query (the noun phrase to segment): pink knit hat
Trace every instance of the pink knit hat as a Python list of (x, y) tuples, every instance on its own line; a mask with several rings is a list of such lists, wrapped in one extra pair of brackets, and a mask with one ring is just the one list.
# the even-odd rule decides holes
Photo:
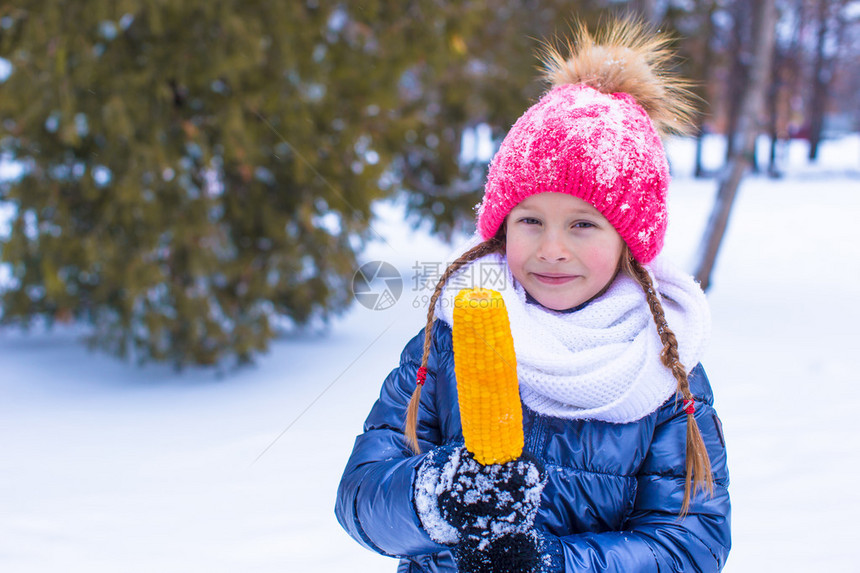
[(484, 198), (478, 212), (478, 230), (485, 240), (494, 236), (512, 208), (529, 196), (544, 192), (566, 193), (590, 203), (610, 222), (626, 243), (637, 260), (646, 264), (662, 250), (667, 223), (666, 192), (669, 181), (669, 168), (661, 141), (649, 117), (631, 96), (622, 93), (604, 94), (587, 85), (559, 85), (548, 93), (516, 122), (505, 138), (490, 167)]
[(485, 240), (494, 236), (512, 208), (529, 196), (544, 192), (566, 193), (590, 203), (610, 222), (629, 247), (633, 256), (642, 263), (650, 262), (662, 249), (667, 225), (666, 193), (670, 179), (667, 159), (655, 123), (639, 102), (644, 104), (661, 127), (685, 119), (691, 108), (687, 102), (683, 81), (669, 86), (659, 66), (668, 57), (660, 39), (643, 38), (639, 29), (627, 24), (608, 38), (609, 45), (596, 43), (587, 34), (582, 40), (582, 46), (568, 59), (551, 50), (547, 55), (548, 76), (556, 86), (547, 93), (516, 122), (503, 141), (490, 167), (483, 200), (478, 210), (477, 230)]

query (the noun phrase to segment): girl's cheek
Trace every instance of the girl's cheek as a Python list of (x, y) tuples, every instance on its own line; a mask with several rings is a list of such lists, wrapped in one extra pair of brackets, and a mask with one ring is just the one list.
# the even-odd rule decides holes
[(617, 248), (613, 245), (598, 246), (590, 247), (584, 250), (582, 255), (584, 259), (588, 261), (588, 265), (594, 270), (600, 270), (614, 273), (620, 260), (621, 248)]

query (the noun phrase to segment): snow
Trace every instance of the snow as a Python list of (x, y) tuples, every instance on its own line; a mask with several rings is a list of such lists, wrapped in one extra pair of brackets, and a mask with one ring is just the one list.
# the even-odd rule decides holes
[[(388, 239), (371, 246), (364, 259), (391, 261), (404, 276), (404, 294), (390, 310), (372, 311), (358, 304), (326, 333), (297, 334), (278, 340), (256, 366), (223, 373), (192, 369), (179, 373), (165, 366), (136, 367), (86, 350), (70, 326), (53, 332), (0, 329), (0, 570), (19, 572), (157, 572), (395, 571), (395, 561), (364, 550), (341, 530), (333, 514), (336, 487), (353, 442), (387, 372), (395, 365), (403, 345), (424, 323), (424, 311), (411, 277), (418, 262), (445, 260), (452, 247), (405, 228), (396, 206), (384, 205), (373, 227)], [(820, 166), (806, 167), (801, 143), (788, 150), (789, 168), (781, 180), (755, 176), (744, 181), (709, 293), (714, 323), (713, 339), (704, 361), (713, 385), (729, 448), (732, 479), (734, 547), (725, 572), (856, 572), (856, 521), (860, 506), (860, 429), (855, 421), (860, 403), (860, 334), (860, 303), (860, 137), (824, 143)], [(689, 178), (692, 150), (686, 141), (669, 146), (676, 173), (670, 192), (670, 220), (666, 251), (684, 265), (696, 247), (715, 192), (714, 181)], [(709, 142), (708, 158), (718, 155), (719, 141)]]
[(438, 498), (441, 493), (452, 489), (455, 473), (459, 460), (460, 450), (453, 450), (451, 461), (438, 460), (437, 451), (431, 451), (417, 473), (415, 480), (415, 490), (414, 503), (421, 522), (432, 540), (444, 544), (456, 544), (460, 539), (460, 533), (444, 519), (438, 505)]

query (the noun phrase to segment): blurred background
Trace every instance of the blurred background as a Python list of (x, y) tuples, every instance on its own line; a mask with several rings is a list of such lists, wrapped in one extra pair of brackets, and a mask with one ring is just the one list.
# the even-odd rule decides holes
[(0, 358), (0, 568), (11, 571), (156, 571), (394, 570), (394, 562), (365, 552), (340, 531), (333, 517), (334, 492), (355, 435), (403, 345), (423, 325), (424, 279), (436, 276), (471, 232), (489, 161), (508, 128), (544, 91), (536, 55), (546, 43), (563, 44), (576, 19), (596, 27), (611, 14), (632, 14), (675, 37), (675, 72), (692, 81), (700, 106), (693, 134), (666, 139), (674, 176), (667, 250), (701, 281), (713, 303), (715, 329), (710, 371), (729, 440), (736, 505), (736, 546), (726, 570), (859, 571), (850, 554), (851, 517), (860, 507), (857, 490), (844, 474), (860, 462), (860, 432), (847, 422), (860, 404), (856, 356), (860, 257), (860, 2), (853, 0), (639, 0), (403, 2), (384, 1), (26, 0), (0, 3)]
[[(96, 347), (138, 360), (168, 361), (178, 365), (244, 361), (265, 349), (280, 325), (316, 322), (341, 313), (352, 303), (349, 287), (363, 244), (374, 238), (372, 205), (388, 198), (403, 202), (406, 215), (444, 237), (470, 230), (490, 156), (510, 125), (543, 91), (535, 56), (542, 43), (565, 38), (575, 17), (593, 26), (609, 13), (632, 12), (677, 37), (677, 72), (694, 81), (701, 104), (697, 142), (714, 133), (726, 136), (726, 164), (744, 143), (745, 115), (754, 114), (754, 129), (771, 143), (759, 153), (743, 157), (757, 170), (779, 178), (784, 167), (786, 142), (799, 138), (809, 142), (808, 162), (819, 160), (822, 140), (858, 131), (860, 108), (860, 3), (846, 0), (717, 1), (359, 2), (57, 1), (5, 2), (0, 9), (0, 144), (4, 174), (0, 188), (3, 275), (2, 320), (4, 324), (81, 321), (91, 325), (90, 340)], [(721, 165), (709, 170), (695, 154), (696, 177), (717, 177)], [(743, 105), (751, 87), (761, 92), (752, 112)]]

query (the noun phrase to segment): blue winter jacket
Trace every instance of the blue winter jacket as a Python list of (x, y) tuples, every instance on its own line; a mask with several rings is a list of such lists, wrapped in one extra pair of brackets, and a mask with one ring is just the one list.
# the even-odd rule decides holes
[[(696, 418), (710, 456), (715, 483), (713, 496), (696, 495), (685, 518), (679, 519), (685, 484), (686, 417), (679, 401), (670, 398), (661, 408), (637, 422), (622, 424), (552, 418), (524, 409), (525, 449), (544, 462), (548, 476), (535, 526), (545, 535), (557, 536), (561, 542), (566, 572), (714, 572), (722, 569), (730, 547), (730, 507), (725, 447), (720, 421), (712, 406), (712, 390), (700, 364), (690, 376), (691, 391), (696, 398)], [(335, 510), (339, 522), (354, 539), (372, 551), (401, 558), (399, 572), (452, 572), (457, 570), (449, 549), (432, 541), (420, 524), (412, 502), (414, 473), (428, 451), (437, 446), (463, 443), (456, 388), (450, 326), (436, 320), (434, 327), (434, 343), (429, 357), (427, 381), (421, 396), (418, 434), (423, 454), (413, 455), (405, 444), (403, 432), (406, 409), (414, 387), (423, 347), (423, 332), (410, 341), (402, 353), (400, 366), (391, 372), (357, 439), (340, 484)]]

